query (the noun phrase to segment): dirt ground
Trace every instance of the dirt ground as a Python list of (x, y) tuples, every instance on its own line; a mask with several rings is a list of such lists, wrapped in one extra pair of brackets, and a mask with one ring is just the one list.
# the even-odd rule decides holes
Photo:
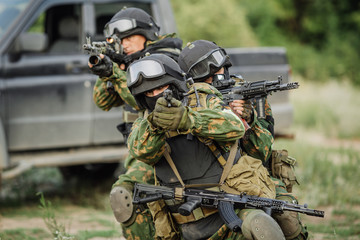
[[(120, 231), (120, 225), (116, 221), (111, 212), (102, 210), (98, 210), (90, 207), (84, 207), (72, 205), (67, 205), (62, 207), (61, 206), (61, 211), (55, 211), (55, 214), (57, 222), (65, 227), (67, 233), (74, 235), (78, 234), (79, 232), (92, 231), (112, 231), (115, 229)], [(29, 229), (45, 229), (49, 232), (45, 223), (41, 216), (31, 216), (31, 211), (36, 212), (36, 208), (31, 209), (24, 209), (25, 215), (20, 215), (0, 216), (0, 232), (6, 230)], [(88, 239), (95, 240), (126, 240), (119, 234), (118, 236), (109, 238), (103, 237), (93, 237)]]

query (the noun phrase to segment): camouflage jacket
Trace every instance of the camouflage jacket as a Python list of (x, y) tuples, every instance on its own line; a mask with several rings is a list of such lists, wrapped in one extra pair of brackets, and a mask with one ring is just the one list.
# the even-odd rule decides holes
[[(267, 99), (265, 99), (265, 119), (258, 119), (256, 109), (257, 105), (256, 100), (253, 100), (254, 110), (254, 114), (253, 121), (250, 126), (250, 129), (247, 130), (243, 138), (241, 138), (241, 144), (242, 150), (246, 152), (249, 155), (255, 158), (260, 159), (264, 164), (271, 157), (272, 147), (274, 141), (273, 130), (274, 124), (272, 112), (271, 107)], [(233, 75), (230, 77), (236, 81), (236, 82), (240, 82), (244, 81), (242, 77), (240, 77)]]
[[(120, 69), (119, 65), (113, 62), (113, 73), (111, 76), (107, 77), (98, 78), (95, 84), (93, 91), (93, 98), (96, 105), (101, 109), (105, 111), (109, 111), (113, 107), (117, 107), (122, 105), (125, 103), (129, 105), (136, 110), (140, 110), (136, 103), (135, 99), (131, 93), (127, 86), (126, 71)], [(153, 41), (148, 41), (144, 44), (146, 44), (145, 53), (149, 48), (153, 49), (153, 52), (170, 53), (168, 54), (174, 55), (179, 54), (182, 46), (176, 46), (183, 42), (179, 39), (175, 38), (177, 34), (168, 34), (161, 36), (157, 40)], [(178, 40), (173, 44), (173, 48), (161, 48), (163, 42), (171, 39), (174, 40)], [(114, 91), (109, 91), (107, 85), (107, 81), (110, 81), (114, 87)]]
[[(227, 153), (234, 141), (241, 138), (244, 134), (244, 127), (240, 119), (229, 109), (224, 109), (222, 100), (221, 99), (221, 94), (217, 89), (206, 83), (195, 83), (198, 94), (210, 95), (212, 97), (206, 98), (206, 105), (203, 109), (195, 110), (190, 106), (186, 106), (188, 109), (188, 116), (191, 122), (191, 126), (186, 132), (180, 132), (180, 134), (187, 134), (189, 133), (200, 138), (216, 141), (221, 148)], [(128, 140), (128, 146), (130, 154), (139, 160), (151, 165), (156, 164), (161, 158), (165, 150), (166, 132), (152, 125), (148, 119), (151, 119), (152, 115), (151, 113), (147, 118), (138, 118), (135, 122)], [(187, 97), (191, 98), (195, 96), (193, 87), (188, 92), (192, 94)]]
[[(272, 134), (268, 129), (268, 126), (272, 123), (265, 119), (258, 119), (256, 110), (254, 108), (254, 119), (250, 127), (246, 132), (244, 136), (241, 140), (241, 145), (243, 150), (249, 155), (255, 158), (259, 159), (264, 163), (270, 158), (272, 151), (272, 147), (274, 142), (274, 138)], [(265, 102), (265, 112), (266, 116), (272, 116), (271, 108), (267, 100)], [(256, 101), (255, 106), (256, 108)]]

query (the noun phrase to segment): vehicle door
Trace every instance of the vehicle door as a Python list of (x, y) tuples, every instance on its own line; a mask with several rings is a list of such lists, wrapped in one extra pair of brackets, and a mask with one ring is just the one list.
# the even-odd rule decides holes
[(12, 36), (11, 43), (2, 56), (2, 61), (3, 70), (1, 76), (4, 87), (6, 105), (6, 132), (8, 139), (8, 146), (11, 151), (20, 150), (52, 148), (87, 145), (90, 141), (92, 116), (94, 107), (92, 100), (92, 89), (89, 77), (95, 78), (89, 72), (87, 66), (87, 56), (81, 51), (83, 31), (81, 21), (82, 17), (81, 4), (71, 3), (67, 1), (34, 1), (34, 5), (25, 10), (21, 18), (16, 23), (14, 30), (19, 32), (14, 36)]

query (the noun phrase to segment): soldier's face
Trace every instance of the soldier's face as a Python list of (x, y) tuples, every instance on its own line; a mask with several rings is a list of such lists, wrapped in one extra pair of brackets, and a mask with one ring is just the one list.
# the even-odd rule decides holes
[(131, 36), (123, 38), (121, 41), (122, 44), (124, 48), (124, 52), (128, 55), (129, 55), (142, 50), (144, 49), (144, 45), (146, 41), (146, 39), (144, 36), (140, 35), (131, 35)]
[(145, 95), (148, 97), (153, 97), (158, 95), (165, 91), (169, 86), (170, 85), (167, 85), (163, 86), (153, 89), (149, 91), (145, 92)]
[[(221, 68), (221, 69), (214, 74), (214, 75), (219, 74), (224, 74), (224, 68)], [(213, 77), (209, 77), (209, 78), (205, 80), (205, 82), (211, 84), (213, 80)]]

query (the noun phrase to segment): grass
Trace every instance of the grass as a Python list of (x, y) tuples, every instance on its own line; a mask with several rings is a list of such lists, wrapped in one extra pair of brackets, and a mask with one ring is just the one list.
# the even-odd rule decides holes
[(294, 124), (290, 130), (295, 134), (295, 139), (276, 139), (274, 149), (287, 149), (290, 155), (297, 159), (296, 172), (300, 185), (294, 187), (294, 193), (299, 199), (300, 203), (308, 203), (310, 208), (316, 208), (325, 210), (325, 219), (318, 219), (306, 216), (303, 217), (310, 233), (311, 239), (360, 239), (360, 171), (358, 171), (360, 163), (360, 114), (357, 110), (360, 103), (360, 90), (347, 83), (330, 82), (326, 84), (315, 84), (295, 77), (294, 81), (300, 81), (300, 88), (296, 91), (292, 91), (290, 98), (295, 108)]
[(299, 89), (290, 93), (292, 103), (294, 104), (295, 114), (294, 128), (303, 128), (321, 133), (328, 137), (331, 137), (345, 139), (360, 140), (360, 111), (358, 111), (360, 104), (360, 88), (353, 86), (347, 81), (335, 81), (335, 80), (324, 83), (310, 83), (309, 81), (305, 81), (296, 75), (292, 81), (299, 81), (300, 85)]

